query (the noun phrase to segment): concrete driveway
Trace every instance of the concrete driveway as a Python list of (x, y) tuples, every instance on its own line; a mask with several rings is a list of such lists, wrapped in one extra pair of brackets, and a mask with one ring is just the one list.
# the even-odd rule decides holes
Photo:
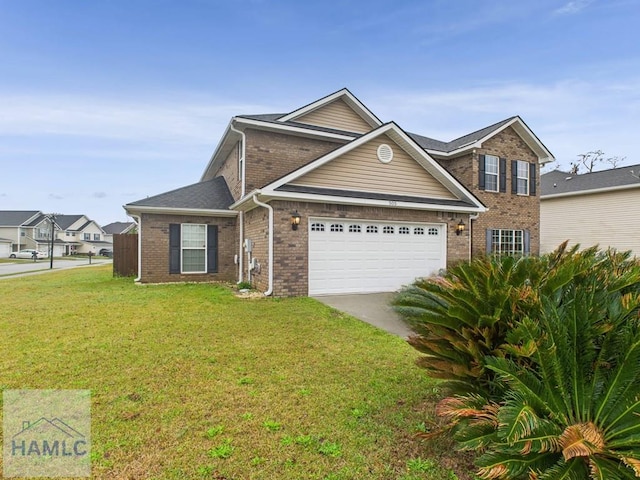
[(397, 313), (389, 305), (395, 293), (377, 293), (375, 294), (361, 294), (341, 295), (319, 296), (314, 298), (319, 301), (388, 332), (399, 336), (406, 339), (411, 333), (410, 329), (406, 326)]

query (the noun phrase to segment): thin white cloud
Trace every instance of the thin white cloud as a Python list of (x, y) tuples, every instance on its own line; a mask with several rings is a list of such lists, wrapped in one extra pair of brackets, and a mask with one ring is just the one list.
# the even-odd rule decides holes
[(369, 105), (383, 120), (395, 120), (408, 131), (448, 141), (514, 115), (520, 115), (531, 128), (562, 163), (574, 160), (577, 154), (592, 150), (600, 149), (612, 156), (626, 156), (630, 159), (639, 147), (633, 125), (640, 124), (640, 92), (636, 87), (638, 79), (629, 79), (623, 82), (590, 82), (582, 80), (568, 80), (546, 84), (495, 84), (461, 90), (391, 93), (374, 96)]
[(158, 100), (142, 101), (130, 101), (68, 95), (16, 95), (0, 93), (0, 102), (3, 106), (0, 116), (0, 130), (3, 135), (53, 135), (76, 136), (131, 141), (137, 144), (148, 141), (165, 143), (204, 142), (209, 143), (221, 133), (232, 116), (241, 113), (253, 113), (261, 107), (253, 105), (232, 104), (209, 99), (202, 101), (192, 99), (184, 103)]
[(593, 0), (572, 0), (567, 3), (563, 6), (555, 10), (553, 14), (560, 15), (571, 15), (576, 14), (580, 12), (586, 8), (595, 1)]

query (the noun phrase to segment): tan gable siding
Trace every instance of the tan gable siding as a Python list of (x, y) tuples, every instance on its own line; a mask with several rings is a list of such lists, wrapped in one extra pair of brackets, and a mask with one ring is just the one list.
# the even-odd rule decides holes
[(349, 107), (343, 100), (337, 100), (329, 104), (307, 114), (295, 119), (298, 122), (319, 126), (354, 132), (363, 133), (371, 131), (372, 127)]
[(612, 247), (622, 251), (632, 250), (634, 254), (640, 256), (640, 227), (636, 221), (630, 221), (630, 212), (636, 212), (640, 201), (640, 188), (635, 189), (566, 197), (541, 199), (541, 252), (553, 251), (562, 241), (569, 240), (571, 245), (578, 244), (586, 248), (597, 244), (602, 248)]
[[(348, 190), (389, 193), (413, 196), (452, 199), (456, 197), (386, 135), (377, 138), (339, 157), (295, 180), (290, 184)], [(393, 159), (390, 163), (384, 164), (377, 159), (377, 148), (384, 143), (390, 145), (394, 151)]]

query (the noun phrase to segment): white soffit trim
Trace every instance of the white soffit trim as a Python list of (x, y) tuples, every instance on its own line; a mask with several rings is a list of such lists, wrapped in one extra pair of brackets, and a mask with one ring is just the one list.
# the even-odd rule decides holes
[(141, 213), (165, 214), (193, 215), (219, 217), (234, 217), (238, 215), (238, 211), (228, 210), (198, 209), (190, 208), (153, 207), (149, 206), (123, 205), (123, 207), (127, 213), (137, 215)]
[(596, 189), (581, 190), (575, 191), (556, 194), (541, 195), (541, 200), (585, 195), (603, 193), (619, 191), (627, 190), (636, 188), (640, 188), (640, 183), (636, 184), (633, 184), (618, 186), (598, 188)]
[(295, 119), (339, 99), (343, 100), (373, 128), (383, 125), (379, 118), (374, 114), (347, 89), (344, 88), (336, 92), (320, 99), (296, 110), (278, 119), (278, 121), (284, 122)]
[(386, 134), (391, 138), (424, 168), (454, 194), (461, 198), (468, 199), (478, 207), (483, 209), (482, 204), (461, 184), (421, 148), (399, 127), (395, 123), (391, 122), (376, 129), (314, 161), (264, 187), (263, 192), (270, 195), (278, 188), (310, 172), (381, 135)]

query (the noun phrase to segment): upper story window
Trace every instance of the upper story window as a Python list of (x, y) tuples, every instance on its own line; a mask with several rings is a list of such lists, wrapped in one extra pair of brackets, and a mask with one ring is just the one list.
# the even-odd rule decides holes
[(517, 194), (524, 195), (529, 195), (529, 163), (521, 161), (516, 161), (516, 186)]
[(499, 158), (495, 156), (491, 155), (485, 155), (485, 190), (498, 192), (499, 163)]
[(519, 195), (536, 195), (536, 164), (518, 160), (511, 161), (512, 189), (512, 193)]
[(91, 234), (89, 233), (84, 233), (83, 236), (83, 240), (87, 241), (91, 240)]
[(493, 155), (479, 155), (479, 177), (478, 181), (479, 189), (492, 192), (506, 192), (506, 159)]
[(100, 234), (94, 234), (93, 238), (94, 240), (95, 241), (99, 241), (100, 239)]

